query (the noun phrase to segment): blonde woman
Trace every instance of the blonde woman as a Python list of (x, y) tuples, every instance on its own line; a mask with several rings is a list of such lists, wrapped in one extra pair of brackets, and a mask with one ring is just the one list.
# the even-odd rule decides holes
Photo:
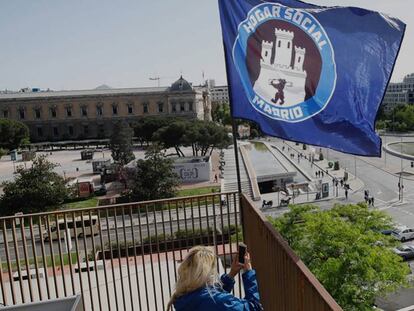
[[(168, 305), (167, 310), (171, 310), (173, 304), (176, 311), (202, 311), (225, 310), (252, 310), (250, 311), (263, 310), (259, 300), (259, 295), (255, 272), (252, 268), (249, 254), (246, 252), (244, 264), (238, 263), (238, 256), (235, 256), (229, 273), (222, 275), (220, 279), (218, 278), (216, 262), (216, 256), (210, 248), (202, 246), (198, 246), (191, 249), (178, 269), (178, 277), (175, 291)], [(234, 279), (243, 268), (244, 271), (242, 275), (245, 293), (245, 299), (240, 299), (232, 295), (231, 292), (235, 283)]]

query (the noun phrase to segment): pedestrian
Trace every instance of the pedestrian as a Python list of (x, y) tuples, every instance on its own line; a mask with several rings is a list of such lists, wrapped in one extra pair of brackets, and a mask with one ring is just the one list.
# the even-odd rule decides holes
[(214, 183), (217, 183), (218, 182), (218, 178), (217, 174), (215, 174), (214, 181)]
[(282, 149), (283, 152), (285, 150), (285, 146), (283, 146)]
[(324, 176), (324, 172), (322, 170), (322, 179)]
[[(196, 246), (191, 249), (178, 269), (178, 280), (176, 284), (175, 291), (168, 304), (167, 310), (172, 310), (173, 305), (176, 311), (193, 310), (204, 311), (209, 310), (249, 310), (254, 311), (263, 309), (260, 303), (256, 274), (252, 267), (250, 260), (250, 254), (246, 252), (244, 263), (238, 263), (238, 255), (235, 256), (228, 274), (223, 274), (218, 281), (216, 260), (217, 256), (210, 248), (202, 246)], [(242, 278), (245, 291), (245, 298), (241, 299), (232, 295), (232, 291), (235, 283), (235, 279), (242, 269), (243, 271)]]
[(371, 200), (372, 207), (374, 207), (374, 197), (372, 197)]
[(348, 198), (348, 190), (346, 187), (345, 192), (346, 201)]
[(333, 177), (332, 180), (333, 186), (335, 186), (335, 177)]
[(340, 181), (341, 187), (345, 186), (344, 185), (344, 182), (342, 178)]

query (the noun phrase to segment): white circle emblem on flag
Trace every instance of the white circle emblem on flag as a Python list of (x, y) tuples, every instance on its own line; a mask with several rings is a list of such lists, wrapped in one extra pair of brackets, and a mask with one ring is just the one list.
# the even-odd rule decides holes
[(246, 94), (250, 103), (256, 110), (270, 118), (291, 123), (303, 121), (321, 112), (328, 104), (336, 87), (336, 67), (332, 45), (325, 31), (319, 22), (309, 12), (272, 3), (264, 3), (253, 8), (238, 28), (238, 35), (233, 47), (233, 58)]

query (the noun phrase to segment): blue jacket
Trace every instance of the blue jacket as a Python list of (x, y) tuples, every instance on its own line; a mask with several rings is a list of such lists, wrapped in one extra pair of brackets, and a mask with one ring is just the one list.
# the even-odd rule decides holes
[(231, 292), (235, 283), (234, 279), (225, 274), (221, 276), (221, 281), (223, 285), (223, 288), (212, 287), (208, 288), (204, 287), (177, 298), (174, 305), (176, 311), (195, 311), (230, 310), (234, 310), (239, 311), (243, 310), (250, 311), (263, 310), (263, 309), (259, 301), (260, 300), (256, 278), (256, 274), (254, 270), (245, 271), (242, 276), (245, 293), (245, 299), (240, 299), (232, 295)]

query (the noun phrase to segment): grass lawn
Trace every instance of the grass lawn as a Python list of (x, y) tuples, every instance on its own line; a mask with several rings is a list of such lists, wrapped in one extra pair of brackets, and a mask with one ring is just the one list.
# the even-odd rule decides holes
[(209, 187), (205, 187), (190, 189), (183, 189), (178, 191), (177, 197), (195, 196), (198, 195), (204, 195), (220, 192), (220, 187), (218, 186), (207, 186)]
[[(66, 253), (62, 255), (63, 259), (63, 265), (68, 265), (69, 263), (69, 257), (67, 253)], [(52, 267), (52, 257), (49, 255), (50, 256), (46, 256), (46, 263), (47, 267)], [(55, 263), (55, 267), (60, 266), (61, 260), (60, 262), (60, 258), (59, 254), (54, 256)], [(20, 268), (22, 271), (26, 270), (26, 263), (24, 259), (20, 259)], [(71, 253), (71, 258), (72, 264), (78, 263), (77, 262), (77, 256), (75, 252)], [(43, 267), (43, 262), (42, 257), (37, 257), (37, 260), (39, 267)], [(28, 260), (30, 268), (34, 268), (34, 258), (31, 258)], [(13, 270), (17, 269), (17, 262), (12, 260), (11, 265)], [(3, 272), (7, 270), (8, 268), (7, 263), (2, 262), (2, 266)]]
[(91, 198), (86, 200), (73, 202), (65, 204), (63, 206), (64, 209), (70, 209), (87, 208), (96, 207), (98, 204), (98, 199), (97, 197), (93, 197)]

